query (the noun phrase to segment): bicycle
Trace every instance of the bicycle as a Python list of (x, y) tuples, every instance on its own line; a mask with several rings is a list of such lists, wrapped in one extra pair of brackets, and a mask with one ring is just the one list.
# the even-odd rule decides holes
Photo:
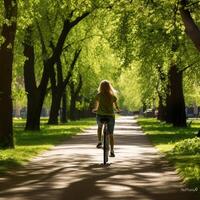
[(108, 161), (109, 151), (109, 134), (108, 127), (109, 119), (105, 116), (106, 117), (102, 117), (101, 120), (100, 120), (103, 125), (103, 164), (106, 165)]
[[(108, 116), (102, 116), (100, 120), (100, 122), (101, 122), (103, 126), (101, 127), (103, 127), (102, 132), (103, 130), (103, 165), (106, 165), (108, 161), (109, 152), (110, 140), (109, 142), (110, 138), (110, 134), (108, 130), (108, 125), (110, 118), (109, 120)], [(92, 111), (92, 112), (96, 114), (96, 111)], [(120, 113), (120, 111), (116, 111), (118, 112), (114, 112), (116, 113)]]

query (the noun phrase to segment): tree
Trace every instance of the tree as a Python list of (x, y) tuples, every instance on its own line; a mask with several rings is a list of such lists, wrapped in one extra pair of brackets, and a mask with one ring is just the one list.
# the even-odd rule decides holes
[[(65, 40), (71, 29), (75, 26), (82, 20), (89, 15), (89, 12), (85, 12), (71, 21), (70, 21), (73, 16), (73, 11), (71, 17), (71, 19), (67, 18), (63, 21), (62, 25), (62, 29), (57, 40), (55, 47), (52, 53), (49, 57), (47, 54), (47, 50), (45, 44), (45, 42), (39, 25), (38, 29), (42, 46), (43, 58), (44, 58), (43, 63), (43, 71), (40, 83), (38, 87), (33, 83), (34, 84), (30, 84), (35, 87), (37, 91), (35, 98), (29, 99), (28, 100), (28, 101), (32, 101), (32, 103), (28, 102), (28, 112), (31, 112), (32, 118), (27, 118), (26, 127), (27, 130), (39, 130), (40, 128), (40, 118), (41, 112), (45, 97), (51, 71), (53, 70), (54, 64), (55, 64), (60, 61), (59, 60), (62, 53)], [(34, 111), (29, 105), (35, 105), (34, 107)], [(32, 81), (31, 80), (27, 78), (28, 81)]]
[[(188, 43), (183, 34), (181, 21), (177, 14), (178, 8), (174, 2), (160, 2), (148, 1), (146, 5), (142, 5), (140, 1), (135, 1), (133, 7), (127, 8), (128, 12), (122, 13), (119, 23), (119, 28), (118, 35), (114, 34), (115, 40), (114, 47), (119, 46), (119, 53), (124, 61), (123, 63), (127, 63), (124, 67), (131, 65), (138, 60), (142, 63), (139, 74), (143, 83), (140, 83), (142, 89), (141, 93), (145, 94), (145, 90), (147, 95), (142, 98), (141, 102), (149, 101), (148, 96), (154, 95), (155, 91), (158, 93), (159, 102), (160, 102), (159, 108), (166, 112), (164, 115), (167, 122), (173, 123), (174, 126), (186, 126), (185, 105), (183, 90), (183, 73), (185, 70), (185, 64), (191, 65), (185, 59), (183, 55), (186, 51), (185, 50)], [(162, 82), (159, 72), (155, 71), (158, 65), (164, 66), (165, 76), (165, 80)], [(160, 92), (158, 85), (160, 84), (155, 84), (155, 82), (166, 85), (162, 86)], [(152, 82), (153, 90), (146, 90)], [(137, 92), (136, 88), (133, 89)], [(127, 58), (127, 52), (129, 56)], [(155, 75), (159, 74), (159, 76)], [(154, 81), (150, 82), (154, 79)]]
[[(57, 62), (57, 72), (55, 73), (54, 68), (51, 69), (50, 74), (51, 85), (52, 97), (52, 101), (51, 106), (49, 119), (48, 124), (58, 124), (58, 116), (62, 97), (67, 85), (69, 82), (71, 78), (73, 71), (75, 65), (78, 58), (80, 54), (81, 50), (80, 49), (75, 52), (73, 60), (68, 70), (66, 77), (63, 78), (62, 66), (61, 61)], [(56, 80), (56, 76), (54, 75), (57, 74), (57, 81)], [(57, 84), (55, 83), (57, 82)]]
[(15, 0), (4, 0), (4, 2), (5, 16), (1, 34), (2, 35), (4, 40), (0, 47), (0, 107), (0, 148), (13, 148), (14, 146), (13, 138), (12, 115), (12, 94), (11, 90), (12, 78), (13, 58), (14, 54), (13, 49), (14, 51), (14, 43), (17, 25), (17, 1)]

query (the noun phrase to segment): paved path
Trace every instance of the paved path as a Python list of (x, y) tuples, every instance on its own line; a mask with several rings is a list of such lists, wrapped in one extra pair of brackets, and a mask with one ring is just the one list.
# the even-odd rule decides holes
[(89, 130), (66, 141), (64, 144), (57, 146), (51, 150), (44, 153), (15, 174), (8, 177), (4, 177), (0, 178), (0, 200), (79, 200), (146, 200), (193, 200), (197, 199), (197, 192), (188, 192), (188, 190), (181, 182), (174, 170), (151, 145), (146, 137), (140, 130), (133, 117), (122, 117), (117, 120), (115, 136), (116, 139), (115, 158), (110, 158), (111, 165), (106, 167), (102, 167), (102, 149), (95, 149), (96, 141), (96, 127), (93, 127)]

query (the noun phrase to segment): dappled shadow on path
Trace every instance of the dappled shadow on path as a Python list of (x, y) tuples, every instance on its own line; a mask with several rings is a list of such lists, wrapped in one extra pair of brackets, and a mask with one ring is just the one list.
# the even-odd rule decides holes
[(164, 158), (157, 154), (157, 152), (151, 145), (148, 140), (138, 128), (133, 126), (133, 121), (131, 121), (131, 126), (128, 122), (126, 126), (122, 124), (117, 123), (115, 136), (116, 140), (116, 158), (110, 158), (110, 165), (102, 166), (102, 149), (95, 149), (96, 139), (95, 129), (90, 129), (82, 135), (75, 136), (68, 140), (64, 143), (45, 153), (26, 166), (15, 173), (13, 172), (5, 176), (0, 178), (0, 199), (4, 200), (8, 199), (23, 200), (27, 199), (32, 200), (50, 199), (63, 200), (108, 200), (112, 199), (119, 200), (139, 199), (144, 200), (175, 200), (179, 199), (184, 200), (197, 200), (197, 192), (185, 191), (185, 187), (181, 182), (180, 178), (176, 174), (173, 168)]
[(125, 159), (121, 158), (117, 162), (105, 167), (99, 163), (89, 163), (90, 157), (85, 155), (84, 158), (71, 158), (70, 161), (64, 158), (47, 165), (36, 164), (19, 172), (15, 176), (14, 174), (9, 177), (11, 180), (7, 182), (8, 184), (1, 185), (1, 192), (0, 197), (7, 199), (27, 199), (33, 200), (46, 199), (53, 199), (64, 200), (68, 199), (72, 200), (105, 199), (117, 199), (122, 200), (131, 199), (174, 200), (180, 199), (184, 200), (189, 199), (197, 200), (197, 194), (190, 192), (183, 192), (181, 187), (178, 186), (180, 183), (178, 179), (174, 176), (175, 174), (171, 166), (165, 161), (159, 158), (154, 158), (155, 154), (154, 153), (147, 156), (140, 158)]

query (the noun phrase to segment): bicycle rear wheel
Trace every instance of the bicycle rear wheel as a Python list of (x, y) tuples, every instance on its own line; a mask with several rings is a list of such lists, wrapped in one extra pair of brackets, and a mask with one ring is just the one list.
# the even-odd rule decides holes
[(104, 151), (103, 156), (104, 165), (108, 162), (109, 148), (109, 137), (107, 129), (107, 124), (105, 124), (104, 127), (103, 131), (104, 135), (104, 139), (103, 150)]

